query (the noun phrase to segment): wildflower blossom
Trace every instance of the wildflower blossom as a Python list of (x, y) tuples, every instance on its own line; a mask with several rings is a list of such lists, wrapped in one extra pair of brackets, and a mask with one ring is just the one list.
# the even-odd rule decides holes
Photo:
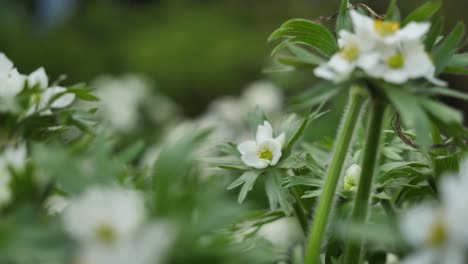
[(92, 187), (79, 197), (70, 201), (70, 206), (64, 211), (64, 219), (65, 227), (72, 237), (84, 242), (96, 242), (102, 244), (112, 244), (131, 236), (138, 230), (144, 219), (144, 204), (138, 192), (115, 188), (108, 188)]
[(0, 53), (0, 97), (11, 97), (15, 96), (23, 90), (26, 77), (20, 74), (14, 66), (12, 62), (7, 58), (5, 54)]
[(461, 264), (466, 263), (465, 251), (468, 246), (468, 232), (466, 229), (466, 219), (468, 216), (468, 197), (466, 191), (468, 188), (468, 161), (465, 161), (459, 175), (447, 175), (443, 179), (440, 186), (441, 201), (441, 205), (428, 204), (424, 204), (410, 210), (403, 219), (402, 224), (402, 231), (409, 243), (416, 247), (420, 250), (406, 259), (402, 262), (408, 264), (423, 263), (442, 263)]
[(273, 138), (273, 129), (268, 121), (264, 121), (264, 125), (259, 125), (257, 129), (256, 141), (246, 141), (238, 145), (238, 149), (241, 154), (241, 158), (243, 162), (247, 165), (258, 169), (262, 169), (267, 167), (276, 165), (282, 155), (282, 148), (284, 144), (285, 138), (284, 133), (281, 133), (277, 138)]
[(258, 231), (257, 235), (265, 239), (274, 245), (281, 249), (287, 250), (294, 243), (303, 240), (304, 234), (299, 224), (298, 220), (294, 217), (285, 217), (263, 225)]

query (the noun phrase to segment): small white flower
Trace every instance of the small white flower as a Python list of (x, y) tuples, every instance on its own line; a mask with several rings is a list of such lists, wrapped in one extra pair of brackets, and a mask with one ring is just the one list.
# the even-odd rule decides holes
[(379, 56), (376, 52), (372, 51), (374, 45), (373, 41), (361, 37), (346, 31), (340, 31), (339, 34), (340, 37), (338, 41), (340, 51), (331, 57), (329, 61), (321, 65), (314, 70), (315, 75), (319, 77), (337, 82), (340, 82), (348, 78), (357, 67), (367, 70), (372, 69), (378, 63)]
[(421, 23), (412, 22), (401, 28), (398, 22), (375, 20), (354, 10), (350, 10), (350, 15), (353, 25), (355, 33), (359, 36), (365, 39), (371, 39), (385, 45), (390, 45), (390, 46), (409, 41), (411, 42), (421, 40), (423, 36), (427, 33), (430, 28), (430, 23), (425, 22)]
[(39, 88), (43, 90), (47, 88), (48, 88), (48, 83), (49, 83), (47, 74), (46, 73), (44, 68), (42, 67), (40, 67), (29, 75), (27, 78), (28, 84), (29, 87), (33, 87), (37, 85), (38, 85)]
[(110, 188), (92, 187), (79, 197), (70, 201), (70, 204), (64, 213), (64, 222), (66, 230), (75, 238), (84, 242), (96, 242), (99, 244), (113, 244), (133, 236), (140, 227), (144, 219), (144, 204), (141, 196), (138, 192), (117, 188), (118, 187)]
[(355, 191), (357, 190), (357, 186), (359, 182), (361, 171), (361, 167), (356, 164), (352, 164), (347, 170), (345, 174), (344, 181), (343, 189), (347, 191)]
[(373, 77), (381, 78), (386, 81), (391, 83), (400, 84), (404, 83), (411, 79), (420, 78), (426, 78), (440, 85), (440, 81), (436, 80), (433, 76), (435, 69), (430, 57), (426, 52), (423, 44), (418, 42), (405, 42), (399, 47), (394, 49), (392, 53), (388, 53), (387, 55), (383, 55), (381, 60), (378, 65), (366, 70), (366, 73)]
[(55, 194), (51, 196), (45, 201), (44, 206), (47, 211), (48, 214), (51, 215), (58, 214), (62, 213), (65, 209), (70, 204), (69, 200), (64, 197), (64, 196)]
[(161, 263), (163, 262), (168, 249), (174, 240), (174, 230), (168, 223), (156, 222), (146, 227), (134, 237), (115, 244), (111, 246), (95, 245), (87, 245), (82, 249), (77, 262), (79, 264), (126, 264), (130, 263), (135, 264), (148, 264)]
[(403, 233), (408, 241), (414, 246), (420, 248), (420, 251), (410, 256), (401, 263), (407, 264), (423, 263), (432, 264), (444, 263), (457, 264), (461, 264), (466, 263), (464, 252), (468, 246), (468, 231), (466, 228), (466, 220), (468, 217), (468, 194), (466, 191), (468, 188), (468, 161), (465, 161), (459, 175), (446, 175), (443, 179), (440, 185), (441, 205), (425, 204), (412, 209), (407, 214), (403, 219), (401, 226)]
[(7, 57), (4, 53), (0, 53), (0, 97), (14, 97), (23, 90), (26, 77), (22, 75), (14, 68), (14, 64)]
[(264, 121), (264, 124), (258, 126), (256, 136), (256, 141), (246, 141), (238, 145), (238, 149), (241, 154), (241, 158), (243, 162), (247, 165), (258, 169), (262, 169), (267, 167), (276, 165), (282, 155), (282, 148), (284, 144), (285, 136), (283, 132), (277, 138), (273, 138), (273, 129), (268, 121)]
[(281, 249), (286, 250), (294, 243), (300, 241), (304, 238), (304, 234), (299, 224), (298, 220), (294, 217), (285, 217), (266, 224), (259, 228), (257, 235), (263, 238), (271, 243)]
[(14, 67), (14, 65), (12, 61), (3, 53), (0, 52), (0, 76), (4, 76), (8, 74)]

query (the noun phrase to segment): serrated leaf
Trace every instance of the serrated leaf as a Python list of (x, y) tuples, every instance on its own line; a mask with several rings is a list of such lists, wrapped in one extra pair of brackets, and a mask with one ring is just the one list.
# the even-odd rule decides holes
[(435, 1), (427, 2), (410, 13), (402, 23), (403, 26), (411, 22), (420, 22), (425, 21), (431, 18), (440, 8), (442, 4), (442, 0), (439, 0)]
[(249, 191), (250, 192), (253, 188), (254, 184), (259, 175), (262, 174), (262, 170), (250, 170), (252, 171), (247, 171), (245, 172), (236, 180), (227, 187), (227, 190), (230, 190), (242, 185), (242, 187), (239, 193), (238, 198), (238, 202), (241, 203), (244, 201)]
[(280, 172), (276, 170), (265, 176), (265, 184), (266, 192), (270, 205), (270, 211), (274, 211), (278, 208), (278, 204), (281, 209), (286, 215), (290, 215), (293, 209), (292, 205), (294, 202), (294, 197), (290, 194), (288, 189), (281, 187), (281, 176)]

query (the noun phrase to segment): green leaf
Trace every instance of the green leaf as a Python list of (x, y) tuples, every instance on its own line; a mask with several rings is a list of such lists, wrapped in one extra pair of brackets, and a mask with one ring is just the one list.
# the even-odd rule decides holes
[(307, 191), (300, 197), (303, 198), (314, 198), (320, 196), (323, 192), (323, 190), (321, 189), (317, 190), (313, 190)]
[(459, 22), (453, 30), (437, 48), (433, 54), (434, 61), (436, 66), (436, 73), (440, 73), (449, 63), (456, 51), (458, 46), (462, 39), (465, 31), (465, 27), (463, 23)]
[(242, 185), (242, 187), (239, 193), (238, 200), (239, 203), (242, 203), (245, 199), (247, 195), (253, 188), (255, 182), (258, 177), (262, 172), (261, 170), (253, 170), (251, 171), (247, 171), (242, 174), (239, 178), (226, 188), (228, 189), (226, 190), (230, 190)]
[(99, 98), (96, 96), (90, 93), (89, 89), (83, 88), (71, 88), (67, 90), (69, 93), (73, 93), (74, 94), (79, 98), (85, 101), (99, 101)]
[(431, 18), (440, 8), (442, 4), (442, 0), (436, 0), (438, 1), (427, 2), (415, 10), (406, 17), (402, 24), (403, 26), (409, 23), (410, 22), (420, 22), (425, 21)]
[(342, 0), (340, 8), (340, 11), (337, 20), (336, 27), (336, 31), (337, 33), (341, 31), (339, 30), (349, 30), (351, 27), (350, 19), (347, 13), (347, 11), (349, 4), (348, 0)]
[(463, 116), (462, 113), (457, 110), (438, 102), (428, 99), (424, 99), (426, 100), (421, 100), (421, 103), (424, 108), (428, 114), (436, 118), (442, 122), (447, 125), (458, 124), (462, 124), (463, 120)]
[(388, 85), (383, 85), (384, 91), (388, 98), (392, 104), (400, 114), (403, 122), (405, 126), (412, 127), (416, 128), (416, 140), (418, 144), (423, 150), (427, 151), (431, 143), (431, 139), (429, 134), (430, 128), (430, 123), (429, 119), (424, 110), (420, 104), (420, 98), (402, 90), (401, 87), (399, 87)]
[(290, 215), (293, 209), (292, 205), (294, 202), (294, 198), (289, 192), (287, 188), (282, 188), (281, 183), (281, 178), (282, 176), (279, 170), (276, 170), (265, 176), (265, 185), (266, 191), (270, 205), (270, 210), (275, 211), (279, 205), (281, 209), (286, 215)]
[(394, 16), (396, 8), (396, 0), (391, 0), (391, 1), (387, 9), (386, 16), (385, 15), (385, 20), (389, 21), (393, 21), (394, 20)]
[(292, 109), (296, 110), (305, 109), (309, 107), (313, 107), (322, 103), (329, 100), (339, 94), (339, 92), (345, 88), (350, 86), (346, 83), (335, 84), (327, 81), (323, 81), (306, 90), (302, 93), (292, 98), (289, 103)]
[(312, 46), (313, 47), (326, 56), (329, 57), (335, 53), (338, 49), (335, 37), (333, 35), (326, 27), (308, 20), (302, 19), (293, 19), (286, 22), (278, 29), (271, 34), (268, 40), (270, 41), (285, 37), (288, 38), (281, 43), (273, 50), (272, 55), (276, 54), (280, 50), (292, 43), (298, 43)]
[(444, 28), (444, 17), (439, 17), (435, 23), (434, 23), (429, 32), (428, 32), (424, 41), (426, 49), (426, 51), (430, 52), (432, 51), (435, 44), (439, 37), (442, 33)]
[(444, 70), (444, 74), (445, 73), (460, 75), (468, 75), (468, 53), (464, 53), (460, 54), (454, 54), (447, 66)]
[(451, 89), (442, 87), (438, 87), (430, 89), (430, 91), (432, 94), (445, 96), (459, 99), (463, 100), (468, 101), (468, 94), (466, 93), (460, 92), (456, 90)]

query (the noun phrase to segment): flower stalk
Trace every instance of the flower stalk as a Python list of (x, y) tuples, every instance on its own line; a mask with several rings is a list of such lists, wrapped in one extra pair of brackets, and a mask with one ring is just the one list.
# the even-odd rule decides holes
[[(367, 133), (366, 140), (363, 152), (363, 157), (361, 166), (362, 170), (359, 183), (351, 218), (352, 223), (364, 223), (366, 219), (369, 205), (369, 201), (373, 182), (373, 177), (379, 154), (379, 144), (381, 136), (383, 120), (386, 108), (386, 104), (377, 98), (373, 98), (371, 102), (371, 114), (370, 121), (367, 128)], [(344, 262), (346, 264), (353, 264), (360, 263), (363, 240), (361, 239), (350, 239), (345, 249)]]
[(358, 122), (362, 106), (366, 97), (366, 92), (361, 86), (353, 86), (350, 91), (348, 103), (342, 122), (342, 126), (339, 130), (336, 142), (335, 143), (335, 149), (333, 157), (326, 174), (322, 195), (319, 201), (318, 207), (315, 216), (310, 234), (305, 257), (305, 263), (310, 264), (318, 263), (320, 255), (320, 250), (327, 226), (329, 216), (332, 210), (336, 190), (349, 146), (352, 140), (356, 125)]

